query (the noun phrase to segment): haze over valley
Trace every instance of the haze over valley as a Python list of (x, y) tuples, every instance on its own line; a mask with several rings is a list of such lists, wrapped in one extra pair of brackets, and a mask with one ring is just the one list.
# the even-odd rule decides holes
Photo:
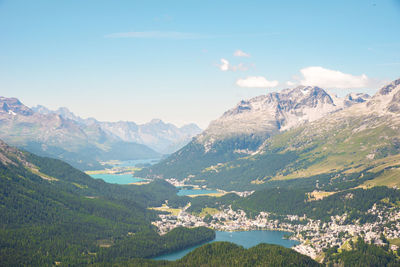
[(154, 119), (148, 123), (141, 125), (131, 122), (100, 122), (93, 118), (83, 119), (77, 116), (66, 108), (60, 108), (54, 111), (48, 109), (43, 106), (37, 106), (30, 109), (15, 98), (0, 97), (0, 114), (2, 122), (0, 126), (0, 138), (11, 144), (43, 156), (50, 156), (65, 160), (74, 166), (83, 170), (101, 168), (100, 162), (112, 160), (125, 160), (161, 158), (163, 154), (171, 153), (188, 143), (192, 137), (201, 132), (200, 128), (194, 124), (185, 125), (179, 128), (172, 124), (165, 123), (158, 119)]

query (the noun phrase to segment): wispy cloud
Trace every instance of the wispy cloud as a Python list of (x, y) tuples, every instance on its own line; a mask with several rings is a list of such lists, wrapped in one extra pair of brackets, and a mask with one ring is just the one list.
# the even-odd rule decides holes
[(233, 55), (236, 57), (250, 57), (250, 54), (247, 53), (241, 50), (236, 50)]
[(260, 76), (249, 76), (248, 78), (242, 79), (237, 80), (236, 84), (241, 87), (252, 88), (271, 88), (276, 87), (279, 83), (278, 81), (274, 80), (275, 81), (270, 81), (265, 78), (266, 77)]
[(217, 65), (220, 70), (223, 71), (245, 71), (249, 69), (249, 67), (242, 63), (240, 63), (237, 65), (231, 65), (229, 61), (227, 59), (221, 58), (221, 64)]
[(122, 32), (109, 34), (104, 36), (106, 38), (132, 38), (153, 39), (196, 39), (209, 38), (210, 36), (198, 34), (196, 33), (180, 32), (172, 31), (144, 31), (140, 32)]

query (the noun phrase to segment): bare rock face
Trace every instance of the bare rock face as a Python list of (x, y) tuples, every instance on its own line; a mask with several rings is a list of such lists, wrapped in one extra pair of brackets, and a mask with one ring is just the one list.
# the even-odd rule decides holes
[(147, 123), (139, 125), (133, 122), (128, 121), (110, 122), (96, 122), (104, 131), (119, 138), (124, 141), (144, 144), (161, 153), (169, 154), (174, 152), (182, 147), (192, 140), (191, 139), (202, 131), (196, 124), (190, 124), (178, 127), (170, 123), (166, 123), (159, 119), (154, 119)]
[(39, 155), (62, 159), (76, 167), (84, 170), (89, 169), (97, 169), (102, 167), (99, 161), (106, 161), (112, 159), (123, 160), (145, 158), (155, 158), (161, 155), (145, 145), (132, 142), (126, 142), (102, 129), (101, 125), (92, 122), (93, 119), (84, 120), (76, 116), (66, 108), (61, 108), (56, 112), (51, 111), (42, 106), (32, 109), (22, 104), (17, 98), (10, 98), (0, 97), (0, 138), (9, 144), (21, 148)]
[(27, 161), (26, 161), (24, 153), (14, 147), (10, 146), (0, 139), (0, 164), (6, 165), (4, 166), (11, 165), (18, 166), (18, 164), (21, 164), (25, 166), (30, 168), (34, 166), (33, 165)]
[(19, 115), (29, 116), (33, 114), (33, 111), (29, 108), (21, 103), (18, 99), (14, 98), (10, 98), (0, 97), (0, 113), (4, 113), (12, 115), (21, 114)]
[(382, 116), (395, 116), (400, 115), (400, 79), (398, 79), (381, 88), (371, 99), (371, 100), (366, 103), (366, 108), (371, 112), (379, 113), (381, 117)]
[(399, 113), (400, 115), (400, 91), (393, 95), (392, 101), (389, 104), (387, 110), (390, 112), (395, 113)]
[(386, 95), (390, 94), (393, 90), (396, 90), (400, 84), (400, 79), (398, 79), (385, 86), (381, 88), (379, 92), (378, 91), (378, 95)]
[(400, 79), (398, 79), (391, 84), (391, 92), (393, 96), (390, 101), (387, 108), (387, 111), (394, 113), (400, 114)]
[(170, 123), (166, 123), (159, 119), (154, 119), (147, 123), (143, 124), (137, 124), (131, 121), (106, 122), (97, 120), (93, 118), (84, 119), (76, 115), (65, 107), (62, 107), (56, 110), (50, 110), (43, 106), (38, 105), (38, 106), (32, 108), (32, 110), (43, 115), (57, 115), (66, 120), (72, 121), (84, 127), (89, 127), (94, 128), (115, 139), (125, 142), (131, 142), (145, 145), (162, 154), (169, 154), (174, 152), (181, 148), (192, 140), (193, 137), (199, 134), (202, 130), (195, 124), (188, 124), (181, 127), (178, 127)]
[(350, 94), (343, 98), (337, 97), (318, 87), (304, 86), (300, 86), (293, 89), (288, 89), (256, 97), (249, 100), (242, 100), (238, 105), (224, 113), (220, 118), (212, 122), (208, 128), (200, 135), (196, 139), (197, 142), (205, 144), (208, 148), (216, 140), (231, 138), (236, 136), (253, 135), (263, 137), (267, 137), (303, 124), (317, 120), (327, 115), (349, 107), (355, 104), (364, 102), (370, 98), (368, 94)]
[(371, 98), (368, 94), (362, 93), (352, 93), (347, 95), (346, 94), (345, 101), (344, 99), (346, 108), (347, 107), (351, 106), (356, 103), (363, 103), (370, 99)]

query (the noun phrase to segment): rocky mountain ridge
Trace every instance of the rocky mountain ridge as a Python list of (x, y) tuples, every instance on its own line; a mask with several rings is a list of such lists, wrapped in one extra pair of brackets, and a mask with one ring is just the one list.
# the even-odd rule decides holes
[[(399, 186), (400, 182), (396, 177), (400, 174), (400, 169), (396, 167), (400, 156), (400, 110), (396, 108), (400, 103), (400, 78), (383, 87), (368, 101), (363, 102), (324, 117), (320, 119), (267, 139), (259, 148), (257, 154), (261, 155), (275, 151), (282, 153), (296, 152), (301, 157), (276, 175), (275, 179), (289, 179), (305, 177), (344, 170), (350, 173), (354, 171), (369, 170), (375, 175), (375, 181), (366, 182), (365, 186), (378, 184), (382, 185)], [(302, 164), (298, 164), (301, 160)]]
[(144, 124), (140, 124), (130, 121), (106, 122), (97, 120), (93, 118), (84, 119), (76, 115), (65, 107), (60, 108), (56, 110), (49, 110), (48, 108), (39, 105), (31, 109), (42, 114), (57, 114), (64, 118), (69, 119), (86, 126), (94, 126), (98, 127), (110, 136), (125, 142), (132, 142), (145, 145), (162, 154), (169, 154), (174, 152), (188, 143), (191, 139), (202, 131), (197, 125), (193, 123), (178, 127), (170, 123), (166, 123), (159, 119), (154, 119), (149, 122)]
[(218, 119), (210, 123), (210, 126), (200, 135), (196, 139), (197, 142), (204, 144), (207, 151), (214, 141), (242, 135), (249, 135), (267, 137), (303, 124), (317, 120), (327, 115), (349, 107), (355, 104), (369, 100), (370, 96), (366, 94), (357, 94), (353, 93), (341, 98), (329, 93), (323, 89), (318, 87), (304, 86), (299, 86), (292, 89), (286, 89), (279, 92), (275, 92), (253, 98), (249, 100), (243, 100), (233, 108), (227, 111)]
[(105, 132), (100, 126), (95, 124), (85, 125), (64, 117), (55, 113), (42, 114), (33, 110), (21, 103), (18, 99), (1, 97), (0, 102), (0, 138), (10, 144), (40, 155), (62, 159), (76, 167), (82, 169), (102, 168), (99, 161), (105, 161), (113, 159), (125, 160), (129, 159), (150, 158), (160, 157), (160, 154), (146, 146), (131, 142), (125, 142), (116, 137)]
[[(182, 149), (163, 161), (142, 172), (142, 176), (186, 179), (192, 183), (217, 188), (233, 189), (239, 187), (247, 190), (265, 186), (270, 182), (321, 176), (326, 177), (334, 177), (347, 176), (353, 172), (365, 172), (363, 177), (368, 177), (369, 181), (360, 180), (342, 181), (341, 183), (357, 186), (365, 182), (363, 186), (380, 185), (400, 186), (400, 181), (395, 179), (396, 175), (400, 175), (400, 169), (396, 167), (400, 156), (400, 140), (398, 135), (400, 128), (400, 113), (397, 108), (400, 103), (400, 79), (385, 86), (372, 97), (361, 94), (351, 94), (343, 98), (339, 98), (319, 88), (301, 87), (270, 94), (241, 102), (234, 108), (228, 111), (193, 141)], [(329, 182), (335, 184), (338, 180)]]
[(25, 116), (32, 115), (33, 111), (29, 108), (21, 103), (18, 99), (14, 98), (12, 98), (0, 97), (0, 113), (6, 113), (12, 115), (20, 114)]

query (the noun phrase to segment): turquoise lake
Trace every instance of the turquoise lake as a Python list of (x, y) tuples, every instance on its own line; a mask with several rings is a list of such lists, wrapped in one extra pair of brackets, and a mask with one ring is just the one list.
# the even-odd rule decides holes
[(108, 183), (117, 184), (128, 184), (137, 182), (144, 181), (144, 180), (140, 178), (136, 178), (131, 175), (133, 174), (94, 174), (90, 176), (96, 179), (101, 179)]
[(131, 160), (121, 161), (117, 164), (113, 165), (116, 167), (136, 167), (137, 165), (144, 164), (148, 164), (152, 165), (160, 161), (160, 159), (158, 158), (156, 159), (147, 159)]
[(172, 253), (161, 255), (152, 259), (159, 260), (168, 260), (173, 261), (181, 258), (196, 248), (208, 243), (219, 241), (225, 241), (234, 243), (242, 246), (248, 248), (255, 246), (261, 243), (264, 243), (280, 245), (289, 248), (299, 244), (299, 241), (284, 239), (284, 234), (288, 235), (291, 233), (279, 231), (259, 230), (255, 230), (253, 231), (227, 232), (216, 231), (216, 238), (212, 241), (201, 244), (187, 249)]
[(180, 189), (177, 194), (179, 196), (196, 195), (206, 194), (213, 193), (219, 193), (218, 191), (214, 190), (197, 189)]

